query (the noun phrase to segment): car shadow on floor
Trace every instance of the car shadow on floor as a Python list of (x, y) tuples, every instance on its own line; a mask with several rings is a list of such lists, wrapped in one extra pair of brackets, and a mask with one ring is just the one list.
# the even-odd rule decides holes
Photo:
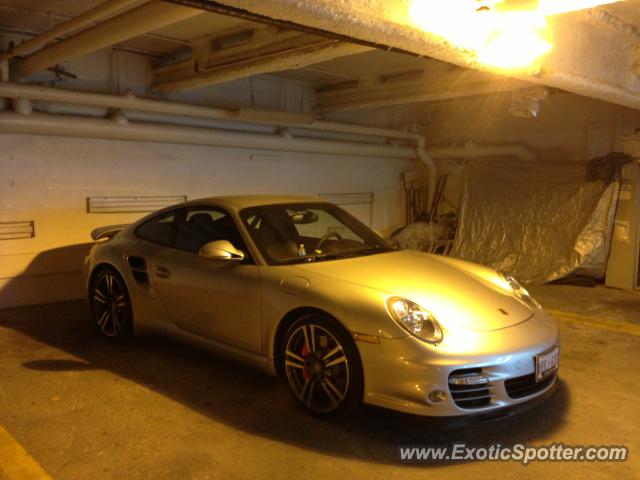
[(445, 429), (424, 418), (368, 407), (360, 415), (336, 420), (323, 420), (307, 415), (295, 403), (284, 384), (277, 379), (232, 362), (164, 338), (152, 336), (137, 337), (122, 344), (114, 344), (102, 339), (88, 323), (83, 302), (67, 302), (59, 304), (11, 310), (0, 312), (0, 327), (10, 328), (77, 357), (77, 362), (66, 359), (34, 359), (24, 363), (24, 367), (40, 371), (77, 371), (91, 376), (93, 370), (106, 370), (160, 393), (216, 421), (243, 431), (325, 454), (378, 463), (399, 464), (398, 447), (410, 445), (448, 445), (459, 441), (478, 446), (497, 442), (504, 446), (524, 443), (549, 442), (550, 436), (564, 424), (570, 401), (570, 395), (566, 383), (560, 380), (555, 394), (542, 405), (508, 418), (469, 425), (463, 428)]

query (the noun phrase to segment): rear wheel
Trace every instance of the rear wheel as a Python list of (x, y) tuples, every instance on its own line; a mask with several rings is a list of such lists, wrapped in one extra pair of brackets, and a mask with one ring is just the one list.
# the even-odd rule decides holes
[(299, 404), (312, 414), (320, 416), (329, 416), (353, 410), (361, 404), (363, 392), (363, 375), (359, 356), (354, 342), (350, 334), (337, 322), (328, 316), (318, 315), (308, 315), (294, 322), (285, 335), (282, 350), (282, 364), (290, 390)]
[(119, 340), (125, 337), (131, 332), (132, 318), (129, 295), (123, 279), (114, 269), (104, 267), (95, 277), (91, 286), (89, 299), (91, 316), (99, 332), (111, 340)]

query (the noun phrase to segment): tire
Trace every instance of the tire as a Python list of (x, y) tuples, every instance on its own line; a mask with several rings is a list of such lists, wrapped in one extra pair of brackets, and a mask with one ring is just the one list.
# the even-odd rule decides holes
[(129, 294), (124, 281), (118, 272), (112, 268), (105, 267), (100, 270), (92, 281), (89, 296), (90, 318), (100, 334), (112, 341), (119, 341), (129, 336), (132, 331), (132, 312)]
[(284, 336), (281, 352), (281, 364), (289, 389), (298, 403), (308, 412), (316, 416), (327, 417), (354, 412), (361, 406), (363, 397), (363, 374), (361, 362), (356, 345), (350, 334), (336, 321), (326, 315), (312, 314), (300, 318), (291, 325)]

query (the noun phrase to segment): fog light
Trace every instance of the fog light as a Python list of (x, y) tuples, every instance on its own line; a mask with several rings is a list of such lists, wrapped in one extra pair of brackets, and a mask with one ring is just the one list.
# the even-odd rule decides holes
[(441, 390), (434, 390), (429, 393), (428, 396), (429, 401), (433, 402), (434, 403), (438, 403), (445, 400), (447, 396), (445, 392)]
[(455, 374), (449, 377), (449, 385), (484, 385), (488, 384), (488, 378), (480, 373), (471, 373)]

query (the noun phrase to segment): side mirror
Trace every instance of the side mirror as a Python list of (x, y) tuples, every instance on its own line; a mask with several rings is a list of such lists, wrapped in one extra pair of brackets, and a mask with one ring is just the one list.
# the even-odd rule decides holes
[(237, 250), (228, 240), (220, 240), (209, 242), (202, 246), (198, 254), (205, 259), (214, 260), (237, 261), (242, 261), (244, 258), (244, 252)]

